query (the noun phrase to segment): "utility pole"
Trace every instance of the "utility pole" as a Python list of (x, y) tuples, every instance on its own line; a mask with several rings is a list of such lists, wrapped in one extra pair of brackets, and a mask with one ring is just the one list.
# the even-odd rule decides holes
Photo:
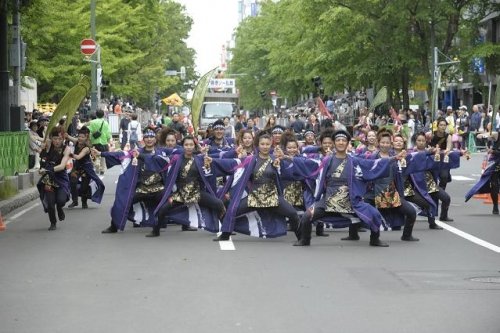
[[(97, 66), (98, 66), (96, 57), (95, 52), (92, 56), (91, 66), (91, 79), (92, 83), (91, 98), (91, 112), (94, 113), (97, 111), (98, 102), (97, 83)], [(91, 39), (96, 40), (96, 21), (95, 23), (96, 0), (91, 0), (91, 22), (90, 20), (91, 28)], [(99, 48), (97, 51), (99, 52)]]
[(14, 0), (14, 10), (12, 30), (11, 60), (11, 64), (13, 68), (13, 91), (11, 103), (12, 106), (18, 106), (20, 97), (21, 73), (21, 60), (21, 42), (20, 25), (19, 0)]
[[(432, 76), (431, 85), (431, 99), (430, 103), (431, 111), (431, 119), (430, 123), (434, 122), (435, 115), (437, 108), (437, 102), (435, 102), (435, 98), (436, 84), (436, 77), (437, 73), (435, 72), (436, 68), (435, 62), (436, 64), (435, 47), (435, 24), (433, 19), (431, 18), (430, 23), (429, 21), (430, 27), (430, 44), (432, 57), (431, 58), (432, 63), (431, 64), (431, 78)], [(433, 13), (432, 8), (433, 10), (432, 1), (431, 3), (431, 13)]]
[[(459, 64), (460, 61), (450, 58), (438, 50), (438, 48), (434, 46), (433, 55), (433, 63), (434, 67), (433, 68), (433, 86), (432, 115), (434, 120), (435, 115), (437, 111), (438, 99), (438, 92), (440, 84), (441, 77), (441, 73), (440, 66), (445, 66)], [(439, 53), (447, 59), (448, 61), (443, 62), (439, 62)]]
[(7, 0), (0, 0), (0, 132), (5, 132), (10, 131), (10, 113), (9, 90), (9, 77), (8, 54), (8, 15), (7, 11), (8, 7)]

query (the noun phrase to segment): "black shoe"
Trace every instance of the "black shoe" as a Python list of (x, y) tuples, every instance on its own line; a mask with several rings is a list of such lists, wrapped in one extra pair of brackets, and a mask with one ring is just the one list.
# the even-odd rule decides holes
[(435, 223), (431, 224), (429, 224), (429, 229), (438, 230), (442, 230), (444, 229)]
[(401, 226), (395, 226), (390, 228), (392, 229), (390, 230), (396, 231), (400, 231), (401, 230)]
[(68, 208), (73, 208), (78, 206), (78, 202), (73, 201), (69, 206), (68, 204)]
[(325, 234), (324, 230), (325, 226), (324, 223), (321, 222), (316, 225), (316, 235), (320, 237), (327, 237), (330, 235), (326, 234)]
[(442, 222), (452, 222), (455, 220), (448, 217), (441, 217), (439, 220)]
[(82, 202), (82, 209), (88, 209), (88, 204), (86, 202)]
[(182, 231), (197, 231), (198, 229), (194, 227), (183, 225), (182, 227)]
[(371, 235), (370, 236), (370, 243), (369, 241), (370, 246), (383, 247), (388, 247), (389, 245), (387, 243), (383, 242), (379, 239), (380, 237), (380, 233), (379, 231), (375, 232), (372, 231)]
[(51, 223), (50, 228), (49, 226), (48, 231), (51, 231), (56, 230), (56, 223)]
[(219, 236), (213, 239), (213, 241), (228, 241), (230, 238), (231, 233), (227, 232), (222, 232)]
[(139, 228), (142, 226), (140, 224), (134, 223), (133, 224), (133, 228)]
[(341, 239), (341, 240), (348, 241), (357, 241), (361, 239), (359, 238), (361, 237), (357, 236), (350, 235), (350, 236), (342, 238)]
[(60, 221), (64, 221), (65, 219), (65, 214), (63, 209), (61, 208), (63, 207), (57, 209), (59, 220)]
[(370, 240), (370, 246), (381, 247), (389, 247), (389, 244), (386, 243), (379, 240), (380, 239), (376, 239), (374, 240)]
[(146, 237), (158, 237), (160, 236), (160, 232), (159, 229), (154, 228), (151, 232), (152, 233), (147, 234)]
[(494, 207), (492, 213), (492, 214), (496, 215), (499, 215), (499, 212), (498, 207)]
[(302, 239), (297, 241), (292, 245), (295, 246), (310, 246), (310, 240), (309, 240)]
[(410, 235), (411, 236), (403, 236), (402, 235), (401, 240), (406, 241), (419, 241), (419, 239), (414, 237)]
[(114, 224), (112, 225), (106, 229), (101, 232), (102, 233), (104, 234), (117, 233), (118, 229), (117, 231), (116, 225), (115, 227)]

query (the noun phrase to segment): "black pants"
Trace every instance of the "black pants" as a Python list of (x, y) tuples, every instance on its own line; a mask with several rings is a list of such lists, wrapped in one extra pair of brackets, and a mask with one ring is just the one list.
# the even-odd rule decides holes
[(135, 193), (134, 196), (132, 200), (131, 209), (134, 204), (139, 202), (143, 202), (144, 203), (146, 207), (150, 208), (155, 209), (159, 203), (161, 201), (163, 192), (159, 191), (160, 192), (148, 193)]
[(122, 151), (125, 147), (128, 140), (128, 133), (126, 131), (122, 131), (122, 137), (120, 145)]
[(404, 197), (407, 201), (415, 204), (423, 210), (427, 215), (429, 223), (434, 220), (434, 216), (432, 211), (431, 210), (431, 206), (427, 200), (418, 193), (416, 191), (414, 195), (409, 197)]
[[(221, 220), (225, 212), (225, 209), (223, 201), (205, 191), (200, 191), (200, 198), (198, 202), (198, 205), (215, 211), (218, 216)], [(161, 207), (158, 213), (159, 221), (161, 222), (167, 217), (170, 210), (174, 208), (185, 204), (174, 201), (167, 201), (167, 203)], [(158, 223), (158, 225), (162, 224), (162, 223)]]
[(447, 183), (449, 183), (451, 180), (451, 174), (449, 169), (441, 169), (439, 173), (439, 187), (440, 187), (444, 190), (446, 189)]
[[(163, 192), (159, 191), (160, 192), (150, 193), (135, 193), (130, 207), (129, 215), (129, 219), (130, 219), (134, 216), (131, 216), (134, 204), (139, 202), (143, 202), (147, 208), (154, 209), (156, 208), (160, 201), (161, 201)], [(111, 227), (114, 228), (116, 227), (113, 221), (111, 221)], [(140, 224), (141, 221), (134, 221), (134, 223)]]
[(448, 211), (451, 201), (451, 199), (447, 192), (443, 189), (439, 187), (438, 186), (439, 190), (440, 191), (434, 192), (430, 194), (436, 204), (437, 209), (439, 210), (439, 201), (441, 201), (441, 213), (440, 218), (443, 217), (448, 217)]
[[(77, 171), (71, 173), (70, 178), (70, 185), (72, 201), (76, 203), (78, 202), (78, 197), (80, 193), (82, 197), (82, 203), (86, 203), (88, 198), (91, 196), (91, 190), (89, 185), (90, 183), (90, 177), (86, 175), (80, 177), (80, 173)], [(79, 178), (81, 178), (80, 191), (78, 191), (78, 184)]]
[(275, 214), (284, 216), (288, 218), (291, 226), (294, 231), (296, 230), (298, 226), (299, 220), (296, 209), (282, 197), (278, 197), (278, 206), (274, 207), (262, 208), (248, 207), (248, 196), (241, 201), (235, 216), (239, 216), (254, 210), (267, 210)]
[[(407, 201), (403, 199), (401, 199), (401, 205), (397, 207), (378, 209), (382, 212), (384, 210), (391, 210), (397, 214), (399, 215), (403, 215), (404, 216), (405, 224), (410, 226), (414, 224), (416, 220), (416, 211), (414, 207)], [(367, 200), (367, 202), (371, 202), (369, 201)]]
[(27, 168), (32, 169), (33, 169), (35, 165), (36, 157), (35, 155), (29, 155), (29, 167)]
[(44, 200), (46, 204), (48, 212), (50, 223), (54, 225), (57, 221), (56, 216), (56, 208), (58, 213), (59, 217), (61, 217), (62, 208), (63, 208), (66, 202), (67, 196), (66, 192), (62, 188), (57, 188), (52, 191), (45, 190)]
[[(300, 221), (300, 231), (301, 239), (307, 240), (311, 240), (312, 224), (313, 222), (327, 216), (332, 216), (341, 217), (343, 214), (332, 212), (326, 212), (324, 207), (315, 207), (312, 215), (310, 210), (306, 210)], [(354, 217), (358, 216), (355, 214), (350, 214)]]

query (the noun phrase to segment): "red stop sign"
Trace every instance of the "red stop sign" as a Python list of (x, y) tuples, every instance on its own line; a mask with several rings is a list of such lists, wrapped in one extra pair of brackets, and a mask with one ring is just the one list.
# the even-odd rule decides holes
[(95, 52), (97, 47), (96, 42), (92, 39), (83, 39), (80, 45), (81, 53), (88, 56), (93, 55)]

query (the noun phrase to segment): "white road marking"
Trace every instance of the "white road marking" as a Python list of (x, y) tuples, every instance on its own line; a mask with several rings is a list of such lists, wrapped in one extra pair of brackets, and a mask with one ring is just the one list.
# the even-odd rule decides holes
[(220, 250), (227, 251), (232, 251), (236, 250), (231, 238), (227, 241), (219, 241), (220, 249)]
[(30, 210), (40, 205), (40, 203), (36, 203), (31, 206), (25, 209), (24, 209), (11, 217), (7, 220), (5, 222), (6, 225), (12, 222), (12, 220), (14, 220), (21, 216)]
[[(228, 241), (219, 241), (220, 250), (227, 251), (232, 251), (236, 250), (231, 237), (230, 237)], [(218, 231), (217, 236), (221, 236), (221, 232), (219, 232)], [(220, 227), (220, 222), (219, 225)]]
[(474, 180), (473, 178), (465, 177), (466, 176), (453, 175), (452, 178), (453, 180), (462, 181), (467, 181)]
[(440, 221), (436, 220), (436, 224), (453, 233), (478, 245), (482, 246), (497, 253), (500, 253), (500, 247), (485, 241), (467, 233), (460, 230)]

